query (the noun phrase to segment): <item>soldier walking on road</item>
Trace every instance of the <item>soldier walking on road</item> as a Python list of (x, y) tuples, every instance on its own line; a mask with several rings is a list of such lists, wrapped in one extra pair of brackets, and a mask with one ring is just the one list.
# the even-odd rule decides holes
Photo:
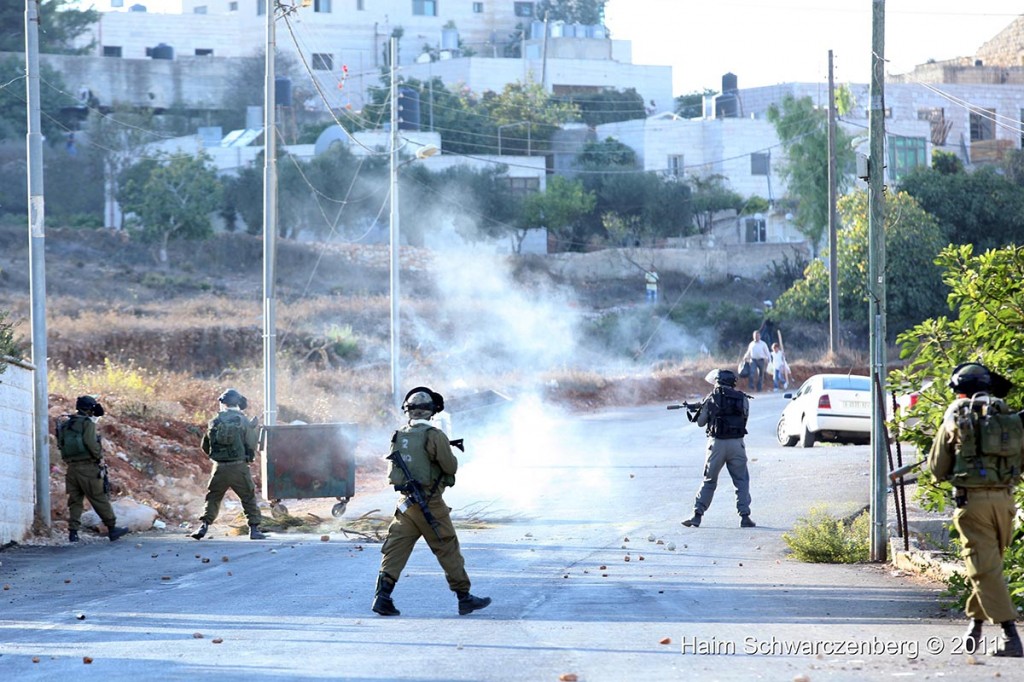
[(255, 486), (249, 464), (254, 460), (258, 439), (257, 426), (241, 412), (247, 407), (247, 399), (233, 388), (225, 391), (218, 399), (222, 409), (217, 417), (210, 421), (202, 442), (202, 449), (214, 463), (209, 482), (204, 512), (200, 519), (202, 525), (190, 536), (199, 541), (207, 534), (209, 525), (216, 520), (223, 497), (229, 489), (234, 491), (240, 500), (248, 523), (250, 540), (262, 540), (267, 536), (259, 530), (262, 518), (256, 495)]
[(966, 653), (978, 651), (983, 622), (999, 623), (1003, 630), (1001, 641), (993, 655), (1003, 657), (1023, 657), (1024, 650), (1015, 622), (1017, 614), (1003, 575), (1004, 553), (1012, 538), (1016, 509), (1013, 492), (1021, 477), (1021, 468), (1024, 461), (1024, 427), (1019, 416), (1011, 412), (1003, 399), (1013, 385), (1007, 379), (977, 363), (964, 363), (954, 369), (949, 385), (959, 395), (946, 411), (929, 453), (927, 466), (937, 481), (948, 481), (953, 485), (956, 508), (952, 522), (960, 535), (967, 576), (972, 589), (964, 611), (972, 622), (964, 638)]
[(707, 429), (707, 452), (702, 485), (695, 499), (693, 516), (681, 522), (686, 527), (699, 527), (704, 513), (711, 506), (721, 468), (726, 467), (736, 489), (736, 504), (741, 527), (750, 528), (757, 526), (750, 516), (749, 475), (744, 440), (749, 409), (749, 396), (735, 389), (736, 375), (731, 370), (711, 370), (705, 379), (715, 387), (694, 410), (688, 410), (688, 419)]
[(65, 484), (68, 497), (68, 512), (69, 542), (79, 542), (80, 519), (84, 509), (84, 499), (88, 500), (106, 527), (109, 540), (114, 541), (129, 532), (127, 528), (116, 526), (116, 516), (108, 496), (109, 488), (105, 465), (103, 464), (101, 442), (96, 430), (96, 420), (105, 414), (102, 405), (91, 396), (86, 395), (76, 398), (76, 413), (58, 418), (56, 428), (58, 447), (66, 464)]
[[(393, 433), (390, 449), (389, 481), (401, 495), (381, 550), (382, 558), (372, 610), (382, 616), (400, 616), (391, 595), (417, 541), (423, 537), (443, 569), (449, 588), (457, 595), (459, 615), (467, 615), (492, 603), (489, 597), (479, 598), (470, 593), (471, 585), (449, 509), (442, 497), (445, 488), (453, 486), (458, 463), (446, 433), (429, 423), (430, 418), (444, 409), (443, 396), (426, 387), (417, 387), (407, 394), (402, 407), (409, 417), (408, 425)], [(423, 503), (423, 507), (415, 500), (418, 496)]]

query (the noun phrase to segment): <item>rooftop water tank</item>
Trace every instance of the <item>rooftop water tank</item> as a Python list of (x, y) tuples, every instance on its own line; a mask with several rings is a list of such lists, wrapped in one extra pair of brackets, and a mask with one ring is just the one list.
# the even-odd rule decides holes
[(174, 60), (174, 48), (164, 43), (160, 43), (156, 46), (151, 48), (146, 48), (145, 53), (147, 57), (150, 57), (155, 60)]
[(530, 39), (540, 39), (544, 37), (544, 30), (545, 24), (541, 21), (535, 20), (530, 23), (529, 36)]
[(441, 32), (441, 50), (457, 50), (459, 47), (459, 34), (457, 29), (453, 28), (443, 28)]

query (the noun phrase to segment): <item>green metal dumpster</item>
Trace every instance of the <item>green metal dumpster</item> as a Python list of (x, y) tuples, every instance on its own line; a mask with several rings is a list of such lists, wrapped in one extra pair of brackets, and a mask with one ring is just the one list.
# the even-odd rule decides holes
[(283, 514), (288, 512), (281, 501), (289, 499), (334, 498), (338, 501), (330, 510), (334, 517), (341, 517), (355, 491), (355, 447), (358, 436), (358, 426), (351, 423), (333, 423), (329, 424), (298, 424), (263, 426), (261, 434), (262, 456), (262, 494), (271, 504), (273, 514)]

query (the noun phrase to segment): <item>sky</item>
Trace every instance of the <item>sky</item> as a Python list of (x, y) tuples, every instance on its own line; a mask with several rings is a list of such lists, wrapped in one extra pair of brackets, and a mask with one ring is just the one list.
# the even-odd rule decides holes
[[(722, 74), (735, 73), (740, 88), (788, 82), (827, 82), (828, 50), (833, 50), (836, 83), (868, 83), (870, 79), (873, 6), (883, 1), (885, 16), (885, 52), (888, 73), (905, 73), (930, 59), (941, 60), (973, 55), (977, 49), (1024, 12), (1021, 0), (607, 0), (606, 23), (614, 39), (631, 40), (633, 63), (673, 66), (673, 94), (678, 95), (709, 89), (720, 90)], [(181, 0), (124, 0), (126, 6), (140, 2), (153, 11), (180, 11)], [(97, 9), (109, 9), (110, 0), (93, 0)]]

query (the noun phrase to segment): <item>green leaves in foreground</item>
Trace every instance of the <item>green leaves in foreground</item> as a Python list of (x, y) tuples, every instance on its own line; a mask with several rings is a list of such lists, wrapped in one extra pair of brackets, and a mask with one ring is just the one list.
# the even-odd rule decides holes
[(782, 538), (797, 560), (812, 563), (854, 563), (867, 561), (869, 557), (869, 536), (870, 518), (866, 511), (849, 522), (833, 517), (824, 505), (816, 505), (809, 510), (808, 516), (798, 519), (792, 531), (783, 534)]

